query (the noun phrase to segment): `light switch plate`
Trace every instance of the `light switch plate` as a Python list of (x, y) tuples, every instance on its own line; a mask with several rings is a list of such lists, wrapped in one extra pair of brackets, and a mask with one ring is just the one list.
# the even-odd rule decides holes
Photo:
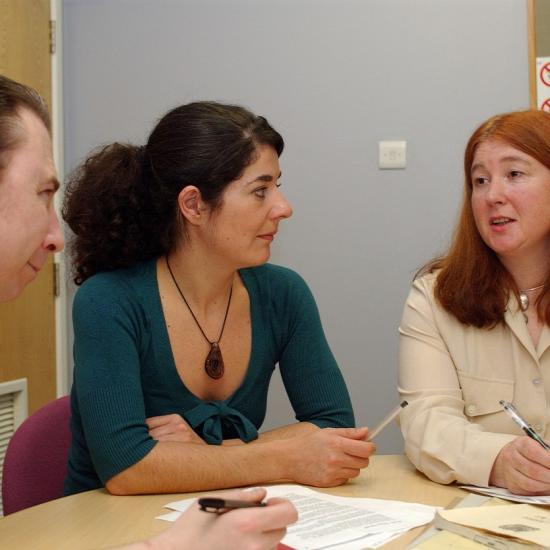
[(379, 141), (379, 169), (405, 169), (407, 160), (406, 157), (407, 141)]

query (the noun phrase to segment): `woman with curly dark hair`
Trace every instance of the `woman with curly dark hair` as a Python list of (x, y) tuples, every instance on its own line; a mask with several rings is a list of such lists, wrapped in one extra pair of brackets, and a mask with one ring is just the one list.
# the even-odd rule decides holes
[[(0, 303), (17, 297), (37, 275), (49, 254), (62, 250), (64, 242), (52, 199), (59, 187), (54, 163), (50, 132), (50, 119), (45, 102), (36, 91), (0, 74), (0, 235)], [(125, 546), (124, 550), (193, 548), (199, 550), (218, 548), (273, 548), (284, 535), (288, 524), (297, 520), (297, 512), (291, 503), (282, 499), (270, 499), (265, 507), (244, 508), (225, 514), (214, 523), (196, 506), (192, 506), (168, 529), (146, 540)], [(252, 491), (229, 491), (225, 496), (229, 499), (241, 499), (254, 503), (266, 497), (264, 488)], [(18, 477), (24, 476), (24, 468)]]
[[(82, 284), (74, 301), (75, 371), (72, 393), (73, 439), (65, 492), (73, 493), (103, 486), (115, 494), (197, 491), (287, 479), (316, 486), (336, 486), (359, 474), (375, 448), (364, 440), (368, 430), (355, 428), (348, 392), (325, 338), (315, 302), (305, 282), (293, 271), (266, 263), (279, 224), (293, 212), (279, 188), (279, 158), (284, 146), (282, 137), (266, 121), (243, 108), (210, 102), (196, 102), (171, 110), (158, 123), (144, 147), (112, 144), (93, 154), (71, 178), (63, 214), (75, 235), (72, 248), (77, 284)], [(277, 362), (298, 423), (257, 434), (265, 415), (268, 384)]]

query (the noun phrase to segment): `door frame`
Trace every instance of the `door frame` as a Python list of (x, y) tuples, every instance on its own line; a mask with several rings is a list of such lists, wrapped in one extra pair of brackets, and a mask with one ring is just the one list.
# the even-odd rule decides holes
[[(62, 8), (63, 0), (50, 0), (50, 20), (54, 22), (55, 44), (55, 50), (51, 56), (52, 103), (51, 108), (53, 151), (59, 179), (62, 184), (61, 191), (55, 195), (55, 209), (61, 221), (61, 210), (63, 199), (64, 183), (64, 151), (63, 120), (63, 64), (62, 53), (63, 43), (62, 39), (63, 15)], [(69, 359), (68, 308), (67, 275), (67, 255), (62, 251), (54, 255), (54, 260), (59, 267), (58, 279), (59, 283), (59, 295), (55, 297), (56, 349), (56, 393), (58, 397), (65, 395), (69, 392), (69, 373), (70, 363)]]

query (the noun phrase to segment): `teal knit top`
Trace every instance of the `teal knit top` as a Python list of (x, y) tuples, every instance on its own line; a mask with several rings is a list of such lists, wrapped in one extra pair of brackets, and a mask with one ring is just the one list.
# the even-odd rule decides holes
[(269, 382), (277, 362), (297, 420), (310, 422), (320, 427), (349, 427), (355, 424), (346, 386), (325, 338), (314, 299), (304, 280), (292, 270), (268, 264), (238, 271), (249, 296), (252, 330), (251, 353), (247, 372), (241, 385), (227, 400), (205, 402), (186, 389), (176, 370), (161, 304), (156, 275), (156, 259), (129, 268), (97, 274), (86, 281), (77, 292), (73, 306), (75, 370), (71, 398), (72, 417), (71, 421), (72, 439), (64, 494), (71, 494), (103, 486), (111, 477), (138, 462), (151, 451), (157, 442), (150, 437), (145, 422), (147, 417), (177, 413), (181, 415), (206, 442), (219, 445), (224, 439), (240, 437), (245, 443), (255, 439), (265, 416)]

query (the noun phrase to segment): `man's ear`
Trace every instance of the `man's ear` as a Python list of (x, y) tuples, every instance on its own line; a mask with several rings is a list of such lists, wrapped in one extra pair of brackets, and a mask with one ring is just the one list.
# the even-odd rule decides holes
[(178, 206), (181, 213), (187, 222), (193, 225), (200, 225), (206, 218), (205, 214), (208, 210), (205, 203), (204, 203), (199, 189), (193, 185), (186, 185), (180, 192), (178, 196)]

